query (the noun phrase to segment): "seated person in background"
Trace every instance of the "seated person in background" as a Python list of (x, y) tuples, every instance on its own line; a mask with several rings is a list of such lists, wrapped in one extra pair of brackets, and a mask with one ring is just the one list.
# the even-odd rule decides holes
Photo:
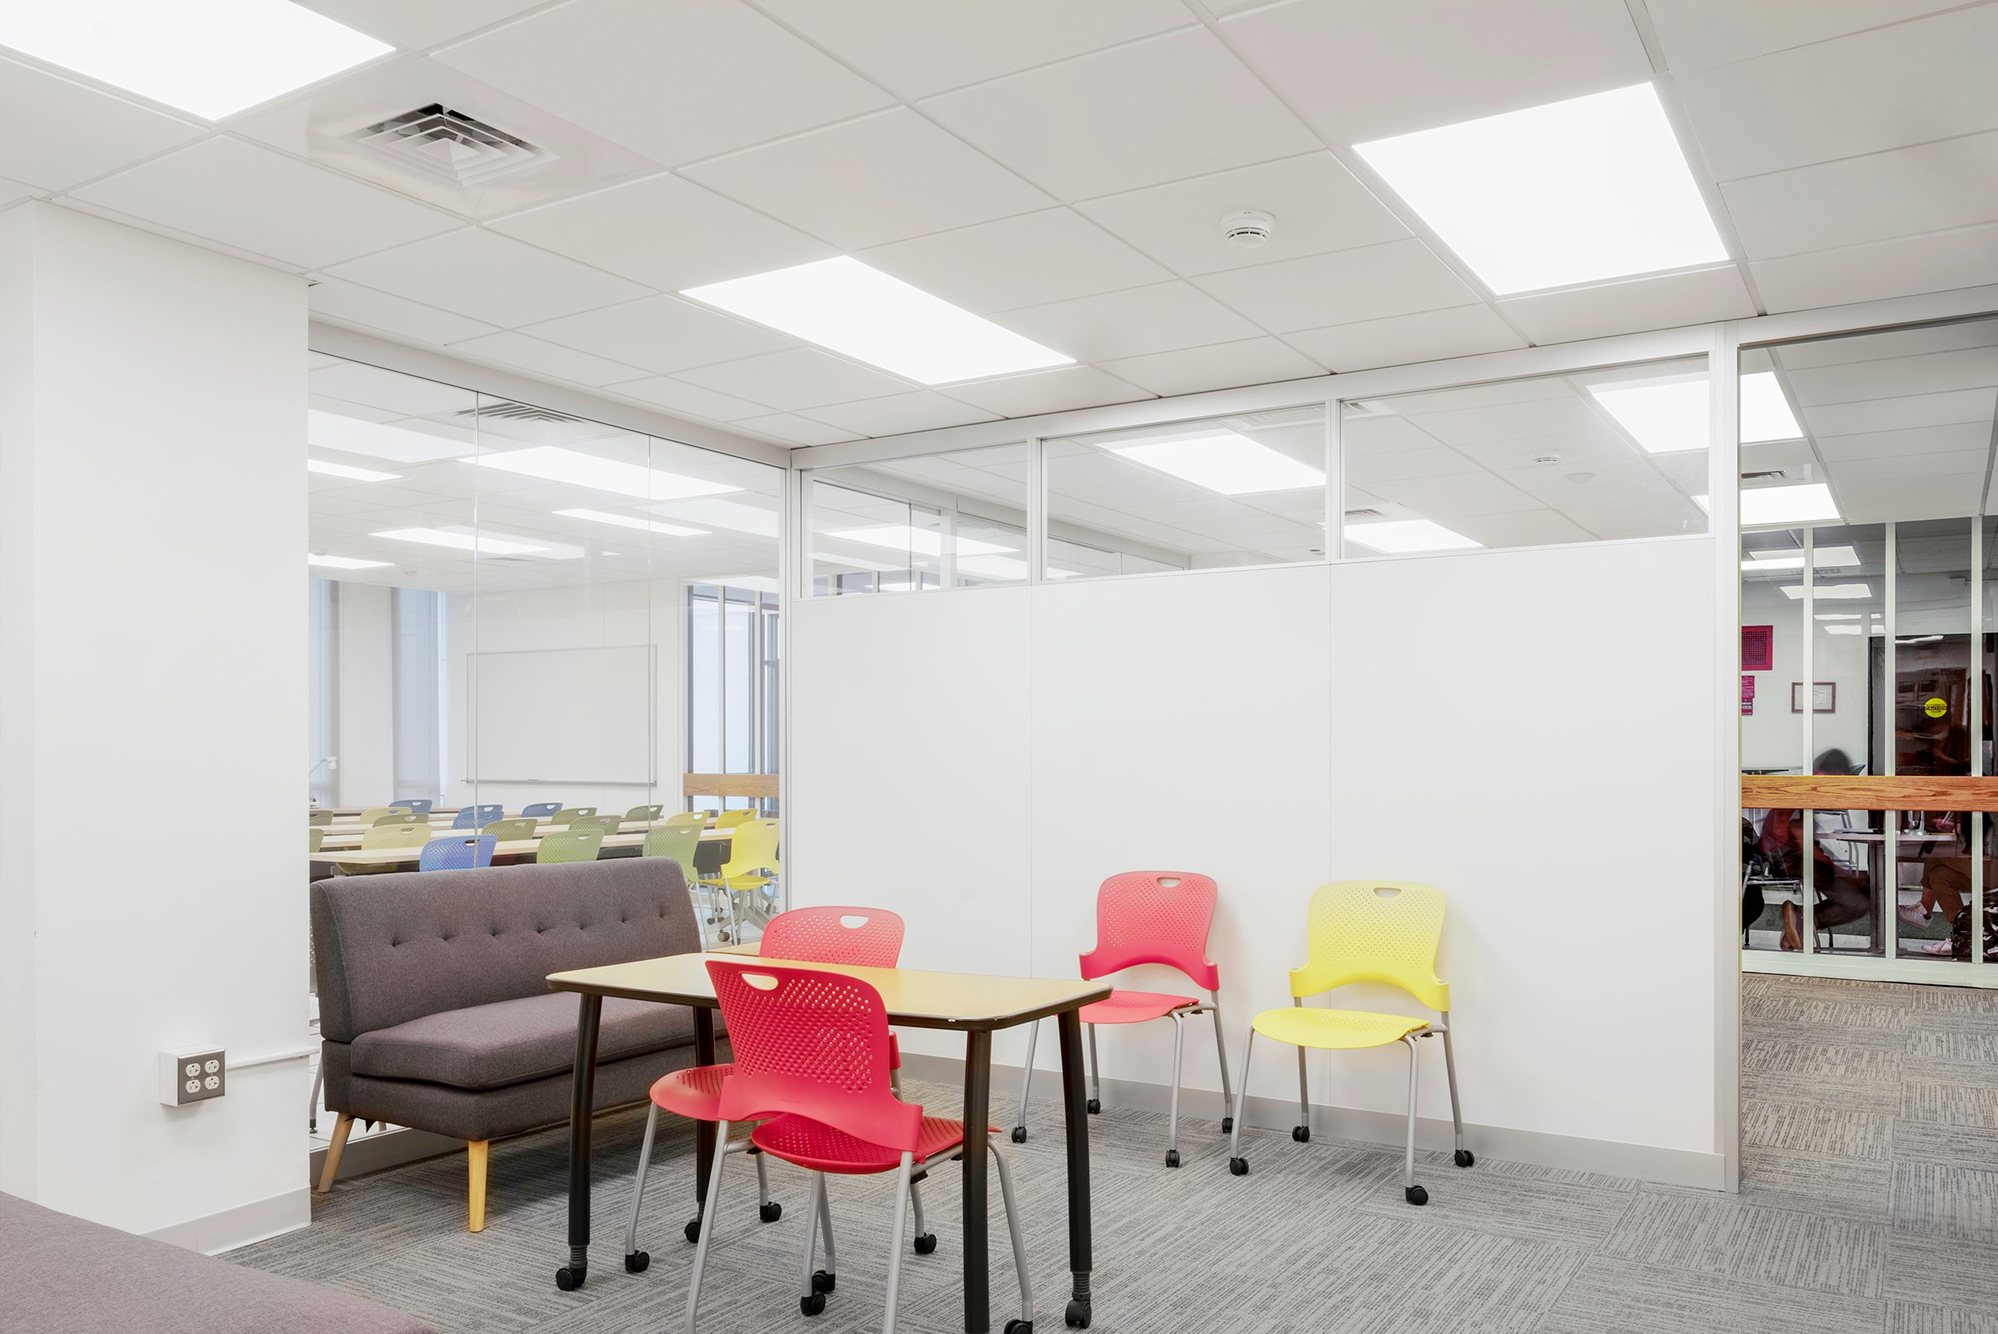
[[(1913, 925), (1927, 925), (1933, 912), (1942, 911), (1944, 926), (1953, 926), (1969, 895), (1971, 880), (1971, 859), (1969, 854), (1970, 818), (1969, 813), (1959, 812), (1950, 817), (1958, 847), (1954, 854), (1924, 857), (1922, 861), (1922, 890), (1920, 906), (1900, 909), (1902, 918)], [(1998, 859), (1991, 856), (1992, 826), (1998, 823), (1998, 817), (1986, 816), (1986, 854), (1984, 876), (1987, 898), (1998, 888)], [(1951, 939), (1924, 941), (1920, 947), (1924, 953), (1946, 955), (1952, 952)]]
[[(1820, 899), (1814, 910), (1815, 927), (1828, 931), (1867, 915), (1872, 909), (1869, 875), (1864, 871), (1835, 859), (1822, 836), (1845, 828), (1843, 815), (1821, 810), (1815, 813), (1815, 835), (1811, 840), (1812, 885)], [(1774, 875), (1803, 881), (1803, 843), (1799, 811), (1771, 810), (1762, 826), (1760, 845)], [(1783, 950), (1801, 950), (1802, 914), (1797, 904), (1785, 903), (1782, 907), (1783, 923), (1780, 945)], [(1817, 775), (1850, 775), (1856, 770), (1844, 751), (1834, 748), (1818, 755), (1812, 769)]]

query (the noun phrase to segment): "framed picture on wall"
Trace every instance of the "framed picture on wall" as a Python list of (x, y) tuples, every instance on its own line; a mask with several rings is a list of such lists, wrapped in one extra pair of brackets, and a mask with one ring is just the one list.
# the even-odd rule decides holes
[[(1815, 682), (1811, 688), (1811, 712), (1816, 713), (1829, 713), (1835, 711), (1836, 686), (1835, 682)], [(1803, 713), (1802, 702), (1803, 682), (1792, 682), (1791, 713)]]
[(1741, 665), (1743, 671), (1762, 671), (1771, 670), (1773, 662), (1773, 625), (1743, 626), (1741, 630)]

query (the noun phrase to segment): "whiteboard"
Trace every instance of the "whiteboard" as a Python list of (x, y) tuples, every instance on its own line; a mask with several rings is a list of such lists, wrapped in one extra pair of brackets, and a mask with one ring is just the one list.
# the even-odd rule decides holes
[(467, 654), (467, 779), (486, 782), (649, 783), (655, 781), (654, 662), (652, 645)]

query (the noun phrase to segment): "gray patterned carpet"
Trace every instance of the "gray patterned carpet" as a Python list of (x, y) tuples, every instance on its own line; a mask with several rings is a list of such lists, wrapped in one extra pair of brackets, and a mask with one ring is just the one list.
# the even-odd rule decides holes
[[(1245, 1140), (1253, 1174), (1230, 1178), (1218, 1123), (1185, 1122), (1180, 1171), (1162, 1167), (1163, 1116), (1106, 1108), (1092, 1141), (1097, 1223), (1096, 1329), (1125, 1334), (1236, 1330), (1403, 1334), (1845, 1334), (1998, 1334), (1998, 993), (1773, 977), (1748, 978), (1744, 1028), (1744, 1190), (1738, 1198), (1487, 1160), (1466, 1172), (1431, 1154), (1420, 1173), (1433, 1198), (1423, 1210), (1402, 1203), (1396, 1155), (1374, 1146), (1256, 1134)], [(653, 1265), (631, 1276), (618, 1259), (642, 1112), (600, 1121), (592, 1277), (582, 1292), (559, 1293), (551, 1278), (565, 1251), (565, 1137), (551, 1132), (495, 1145), (487, 1231), (464, 1232), (463, 1159), (452, 1156), (341, 1183), (316, 1205), (311, 1229), (233, 1253), (242, 1264), (326, 1282), (423, 1316), (453, 1334), (654, 1334), (679, 1327), (693, 1251), (679, 1235), (691, 1211), (691, 1134), (665, 1117), (640, 1231)], [(753, 1172), (732, 1158), (700, 1316), (702, 1331), (844, 1334), (880, 1329), (889, 1199), (883, 1180), (835, 1181), (833, 1201), (841, 1245), (838, 1286), (822, 1316), (807, 1322), (796, 1305), (806, 1179), (781, 1163), (770, 1168), (784, 1218), (767, 1226), (756, 1221)], [(1059, 1332), (1066, 1291), (1063, 1178), (1053, 1102), (1036, 1112), (1044, 1131), (1017, 1152), (1040, 1331)], [(955, 1169), (948, 1168), (926, 1190), (937, 1253), (906, 1260), (898, 1329), (920, 1334), (960, 1330)], [(993, 1329), (1019, 1311), (994, 1182)], [(910, 1095), (949, 1107), (953, 1090), (911, 1083)]]

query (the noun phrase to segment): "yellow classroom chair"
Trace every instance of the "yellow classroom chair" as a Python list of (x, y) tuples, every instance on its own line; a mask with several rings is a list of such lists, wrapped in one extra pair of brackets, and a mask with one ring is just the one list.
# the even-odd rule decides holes
[(422, 824), (385, 823), (368, 828), (363, 834), (360, 846), (362, 850), (419, 848), (429, 841), (433, 833), (426, 822)]
[(376, 820), (383, 816), (402, 813), (397, 808), (385, 807), (368, 808), (361, 811), (358, 817), (359, 824), (364, 827), (372, 826)]
[(717, 813), (714, 822), (716, 828), (733, 828), (758, 819), (760, 814), (752, 807), (738, 810), (726, 810)]
[(313, 825), (309, 830), (309, 853), (317, 854), (322, 850), (325, 833), (325, 828)]
[(370, 828), (388, 825), (420, 825), (428, 829), (429, 821), (426, 815), (401, 809), (397, 809), (367, 822)]
[(330, 826), (333, 820), (333, 813), (329, 810), (316, 810), (309, 813), (309, 825), (316, 827)]
[(777, 857), (780, 828), (779, 820), (769, 819), (738, 823), (733, 828), (728, 858), (713, 877), (705, 882), (727, 901), (730, 929), (723, 934), (725, 940), (740, 940), (744, 901), (762, 910), (754, 914), (766, 922), (773, 915), (775, 878), (782, 872)]
[[(1444, 895), (1433, 886), (1412, 882), (1349, 880), (1321, 886), (1311, 897), (1307, 921), (1308, 963), (1289, 975), (1294, 1007), (1265, 1010), (1254, 1017), (1235, 1098), (1229, 1168), (1232, 1175), (1246, 1175), (1249, 1166), (1240, 1152), (1243, 1112), (1254, 1042), (1258, 1035), (1298, 1048), (1300, 1123), (1291, 1130), (1294, 1141), (1308, 1142), (1310, 1135), (1305, 1050), (1341, 1051), (1383, 1047), (1399, 1042), (1408, 1046), (1408, 1098), (1404, 1193), (1408, 1204), (1425, 1205), (1429, 1194), (1413, 1180), (1417, 1106), (1418, 1040), (1442, 1036), (1455, 1137), (1454, 1161), (1460, 1169), (1472, 1166), (1476, 1158), (1464, 1145), (1449, 1024), (1450, 988), (1434, 971), (1445, 911)], [(1304, 1000), (1357, 981), (1381, 983), (1398, 988), (1440, 1015), (1439, 1023), (1387, 1012), (1307, 1008)]]
[(510, 818), (491, 821), (480, 828), (478, 833), (494, 835), (499, 842), (535, 839), (538, 831), (538, 821), (531, 818)]
[(604, 835), (599, 829), (582, 830), (569, 829), (548, 834), (542, 837), (536, 851), (536, 863), (551, 864), (595, 861), (600, 853)]
[(706, 829), (709, 816), (707, 811), (681, 812), (665, 818), (665, 825), (669, 828), (692, 828), (696, 830)]

